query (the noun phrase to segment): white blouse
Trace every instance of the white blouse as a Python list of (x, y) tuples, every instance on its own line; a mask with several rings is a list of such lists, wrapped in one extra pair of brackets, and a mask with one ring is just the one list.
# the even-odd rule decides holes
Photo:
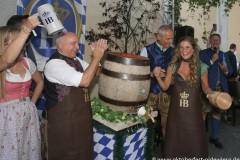
[(26, 69), (26, 73), (23, 79), (22, 78), (19, 74), (16, 74), (12, 73), (10, 69), (7, 69), (6, 72), (6, 80), (12, 82), (25, 82), (31, 79), (32, 77), (31, 75), (36, 71), (36, 67), (34, 63), (31, 59), (24, 57), (23, 57), (25, 60), (28, 66), (28, 69), (22, 64), (25, 69)]

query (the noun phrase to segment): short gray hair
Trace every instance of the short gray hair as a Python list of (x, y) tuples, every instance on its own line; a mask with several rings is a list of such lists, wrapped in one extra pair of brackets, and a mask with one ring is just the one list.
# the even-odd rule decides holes
[(164, 35), (166, 31), (172, 31), (173, 33), (173, 29), (168, 25), (163, 25), (159, 27), (158, 32), (159, 35), (162, 36)]

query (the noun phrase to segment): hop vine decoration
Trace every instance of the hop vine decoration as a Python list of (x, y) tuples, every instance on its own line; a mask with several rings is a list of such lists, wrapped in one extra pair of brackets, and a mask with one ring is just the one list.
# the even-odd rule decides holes
[[(236, 4), (240, 5), (240, 0), (175, 0), (174, 9), (175, 15), (174, 20), (175, 18), (175, 25), (178, 25), (187, 20), (182, 18), (181, 17), (182, 4), (185, 3), (189, 4), (189, 6), (188, 10), (192, 13), (191, 18), (196, 17), (196, 18), (199, 23), (199, 25), (204, 27), (203, 35), (202, 38), (205, 43), (207, 42), (207, 38), (210, 32), (205, 28), (206, 22), (210, 20), (210, 14), (209, 14), (213, 8), (220, 6), (222, 3), (225, 7), (225, 9), (224, 11), (226, 16), (229, 16), (229, 12), (230, 12), (234, 4)], [(194, 15), (196, 10), (199, 10), (197, 9), (202, 9), (202, 11), (198, 16)]]
[(99, 98), (93, 98), (91, 101), (92, 110), (93, 116), (95, 116), (107, 121), (117, 123), (125, 122), (124, 123), (131, 121), (132, 122), (146, 123), (147, 119), (144, 117), (140, 117), (137, 115), (133, 114), (129, 114), (125, 112), (119, 111), (115, 111), (111, 110), (108, 106), (101, 105)]
[(225, 8), (225, 12), (227, 16), (228, 15), (234, 4), (238, 3), (239, 6), (240, 4), (240, 0), (206, 0), (175, 0), (175, 20), (178, 20), (175, 22), (179, 22), (180, 16), (180, 12), (182, 8), (182, 4), (184, 3), (188, 3), (189, 5), (189, 9), (191, 12), (195, 12), (195, 10), (200, 8), (201, 7), (203, 9), (202, 16), (204, 15), (208, 15), (208, 14), (211, 10), (213, 7), (217, 7), (221, 4), (224, 4)]

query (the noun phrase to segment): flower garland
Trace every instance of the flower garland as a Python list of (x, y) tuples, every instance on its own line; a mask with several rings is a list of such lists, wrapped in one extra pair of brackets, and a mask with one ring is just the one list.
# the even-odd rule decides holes
[(125, 123), (130, 121), (133, 122), (146, 123), (147, 120), (146, 119), (144, 116), (140, 117), (136, 114), (129, 114), (125, 112), (119, 111), (114, 111), (109, 108), (109, 106), (107, 106), (101, 105), (100, 100), (99, 98), (93, 98), (91, 101), (92, 110), (93, 116), (95, 116), (107, 121), (116, 123), (125, 122)]

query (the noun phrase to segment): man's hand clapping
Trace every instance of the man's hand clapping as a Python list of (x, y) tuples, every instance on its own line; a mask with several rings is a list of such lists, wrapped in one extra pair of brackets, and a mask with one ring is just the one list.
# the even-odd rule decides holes
[(92, 58), (95, 59), (99, 60), (100, 62), (100, 60), (103, 56), (105, 51), (108, 47), (107, 42), (107, 40), (101, 39), (96, 42), (90, 44), (90, 48), (92, 52)]

